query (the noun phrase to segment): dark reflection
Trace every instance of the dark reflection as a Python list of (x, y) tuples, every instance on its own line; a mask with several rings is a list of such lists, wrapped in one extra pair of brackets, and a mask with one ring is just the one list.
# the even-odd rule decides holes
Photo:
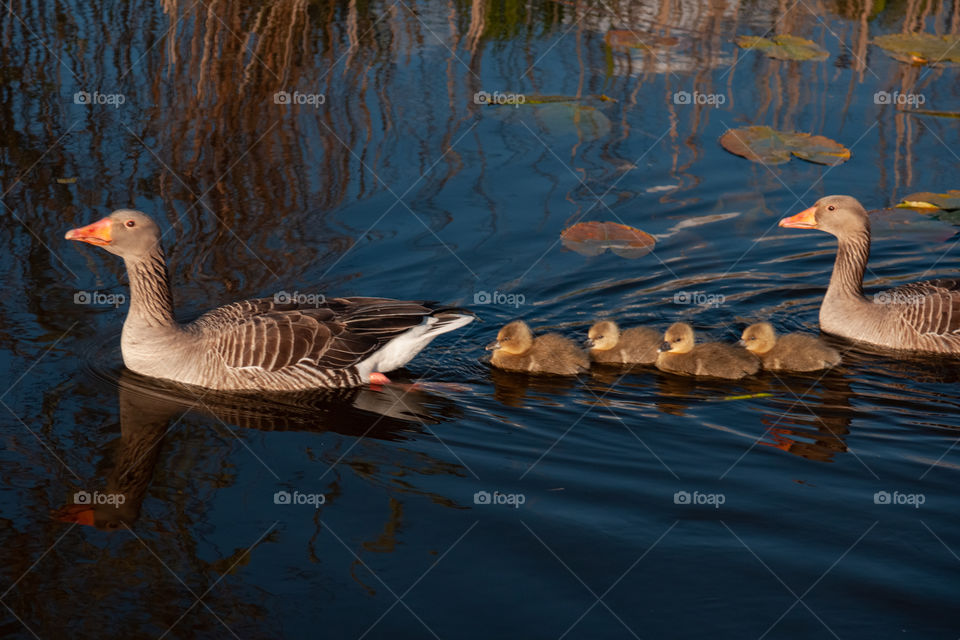
[(686, 415), (691, 405), (700, 403), (705, 396), (716, 401), (728, 401), (770, 393), (770, 384), (764, 377), (750, 377), (734, 382), (714, 379), (675, 375), (658, 371), (656, 381), (657, 390), (656, 407), (663, 413), (678, 416)]
[[(457, 418), (462, 414), (449, 398), (426, 391), (414, 384), (397, 383), (379, 388), (366, 387), (292, 394), (228, 394), (211, 392), (148, 378), (123, 370), (119, 378), (118, 398), (121, 429), (120, 441), (105, 448), (103, 467), (110, 468), (103, 489), (77, 491), (73, 497), (74, 503), (52, 512), (55, 519), (112, 530), (135, 522), (154, 473), (164, 436), (187, 411), (211, 417), (226, 424), (264, 431), (292, 430), (339, 433), (343, 435), (393, 441), (405, 440), (423, 432), (423, 426)], [(356, 462), (346, 461), (354, 469)]]
[(582, 383), (577, 377), (530, 375), (506, 371), (491, 367), (490, 372), (492, 382), (494, 386), (494, 398), (503, 404), (515, 407), (523, 407), (529, 402), (550, 406), (560, 406), (565, 404), (560, 398)]
[(759, 444), (780, 449), (806, 459), (823, 462), (831, 462), (836, 454), (847, 452), (846, 436), (850, 433), (850, 426), (856, 412), (851, 403), (853, 392), (846, 377), (838, 372), (830, 372), (821, 378), (820, 374), (796, 376), (777, 375), (778, 398), (773, 407), (761, 416), (760, 422), (765, 429)]

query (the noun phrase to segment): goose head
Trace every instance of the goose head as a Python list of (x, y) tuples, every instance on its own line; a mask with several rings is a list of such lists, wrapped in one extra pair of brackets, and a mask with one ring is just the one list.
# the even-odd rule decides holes
[(497, 339), (486, 346), (486, 350), (501, 350), (512, 355), (519, 355), (524, 353), (532, 347), (533, 343), (533, 336), (532, 332), (527, 324), (519, 319), (506, 325), (498, 332)]
[(123, 258), (135, 260), (146, 256), (156, 251), (159, 245), (161, 233), (159, 228), (150, 217), (139, 211), (123, 209), (115, 211), (108, 216), (94, 223), (68, 231), (64, 237), (69, 240), (75, 240), (102, 247), (107, 251)]
[(850, 196), (840, 195), (834, 195), (821, 198), (811, 207), (793, 216), (782, 219), (778, 223), (780, 227), (804, 229), (816, 229), (824, 231), (838, 237), (850, 236), (865, 231), (869, 232), (870, 226), (868, 214), (859, 201)]
[(588, 331), (588, 338), (584, 344), (588, 348), (600, 351), (605, 351), (613, 348), (618, 344), (620, 336), (619, 326), (614, 322), (609, 320), (603, 320), (595, 323)]
[(690, 352), (693, 348), (695, 343), (693, 328), (689, 324), (678, 322), (670, 326), (665, 333), (663, 342), (660, 348), (660, 352), (667, 352), (677, 354), (682, 354)]
[(743, 333), (739, 345), (754, 353), (759, 354), (766, 353), (772, 349), (776, 343), (776, 334), (772, 325), (766, 321), (761, 323), (757, 323), (746, 328)]

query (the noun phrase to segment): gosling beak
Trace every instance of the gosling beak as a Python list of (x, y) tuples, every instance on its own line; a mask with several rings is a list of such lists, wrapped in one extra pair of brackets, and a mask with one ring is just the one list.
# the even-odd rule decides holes
[(668, 352), (672, 349), (670, 343), (665, 341), (660, 346), (659, 351), (662, 352)]
[(814, 229), (818, 228), (815, 216), (816, 210), (815, 206), (804, 210), (793, 216), (781, 219), (778, 224), (780, 227), (806, 229)]
[(589, 349), (594, 347), (596, 342), (592, 339), (588, 338), (583, 343), (585, 347)]
[(108, 217), (87, 226), (69, 230), (65, 236), (66, 239), (84, 242), (98, 246), (102, 246), (111, 244), (112, 240), (111, 230), (113, 221)]
[(495, 340), (486, 345), (485, 350), (490, 351), (496, 350), (500, 348), (501, 346), (499, 340)]
[(741, 339), (737, 341), (736, 346), (742, 347), (746, 347), (747, 346), (745, 340)]

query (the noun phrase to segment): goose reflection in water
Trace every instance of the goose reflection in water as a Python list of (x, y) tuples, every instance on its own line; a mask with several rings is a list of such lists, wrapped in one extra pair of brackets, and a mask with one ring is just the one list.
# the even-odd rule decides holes
[(433, 393), (416, 384), (395, 384), (377, 388), (366, 387), (268, 395), (213, 393), (144, 377), (122, 369), (119, 380), (118, 398), (121, 433), (119, 444), (107, 447), (104, 467), (110, 468), (103, 490), (79, 490), (72, 495), (72, 503), (54, 511), (52, 515), (57, 520), (113, 530), (132, 525), (139, 517), (142, 504), (152, 480), (164, 437), (187, 412), (213, 417), (226, 424), (263, 431), (294, 431), (331, 432), (353, 437), (392, 441), (407, 440), (422, 432), (427, 425), (450, 421), (463, 415), (452, 400), (440, 393)]

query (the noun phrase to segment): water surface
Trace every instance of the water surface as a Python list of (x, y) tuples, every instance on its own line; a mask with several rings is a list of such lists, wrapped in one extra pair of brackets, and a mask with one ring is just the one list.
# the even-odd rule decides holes
[[(958, 120), (910, 115), (875, 100), (876, 91), (923, 95), (926, 109), (950, 110), (958, 103), (957, 69), (906, 66), (868, 43), (878, 35), (903, 31), (958, 32), (957, 7), (906, 2), (865, 9), (856, 3), (453, 2), (49, 3), (15, 0), (2, 15), (2, 182), (7, 244), (0, 258), (7, 285), (0, 303), (0, 360), (5, 370), (0, 448), (0, 633), (8, 637), (147, 637), (414, 637), (418, 638), (957, 637), (958, 365), (952, 361), (903, 360), (844, 346), (845, 364), (824, 375), (762, 376), (736, 383), (686, 380), (649, 370), (599, 370), (577, 379), (535, 379), (489, 370), (482, 346), (512, 317), (580, 338), (597, 316), (662, 327), (680, 318), (694, 324), (704, 338), (733, 341), (748, 323), (768, 318), (781, 330), (817, 331), (817, 310), (831, 271), (835, 242), (826, 234), (780, 229), (775, 223), (830, 193), (849, 193), (879, 211), (911, 192), (957, 189)], [(280, 398), (189, 393), (123, 370), (118, 347), (127, 291), (122, 262), (100, 250), (63, 241), (63, 232), (121, 207), (142, 208), (162, 225), (179, 315), (185, 321), (220, 303), (277, 293), (392, 296), (467, 305), (480, 320), (435, 342), (386, 388)], [(899, 210), (877, 212), (867, 290), (958, 272), (952, 221)], [(726, 129), (757, 124), (830, 136), (852, 150), (851, 160), (835, 168), (799, 161), (770, 167), (733, 156), (716, 143)], [(655, 252), (630, 261), (608, 253), (588, 258), (563, 248), (560, 231), (579, 220), (618, 220), (657, 236)], [(793, 33), (813, 40), (831, 53), (823, 62), (784, 62), (736, 49), (737, 34)], [(483, 106), (474, 101), (478, 92), (569, 97), (564, 105)], [(77, 492), (125, 496), (120, 507), (72, 508)], [(632, 29), (649, 48), (610, 47), (604, 38), (610, 29)], [(712, 103), (682, 104), (676, 92), (714, 96)]]

